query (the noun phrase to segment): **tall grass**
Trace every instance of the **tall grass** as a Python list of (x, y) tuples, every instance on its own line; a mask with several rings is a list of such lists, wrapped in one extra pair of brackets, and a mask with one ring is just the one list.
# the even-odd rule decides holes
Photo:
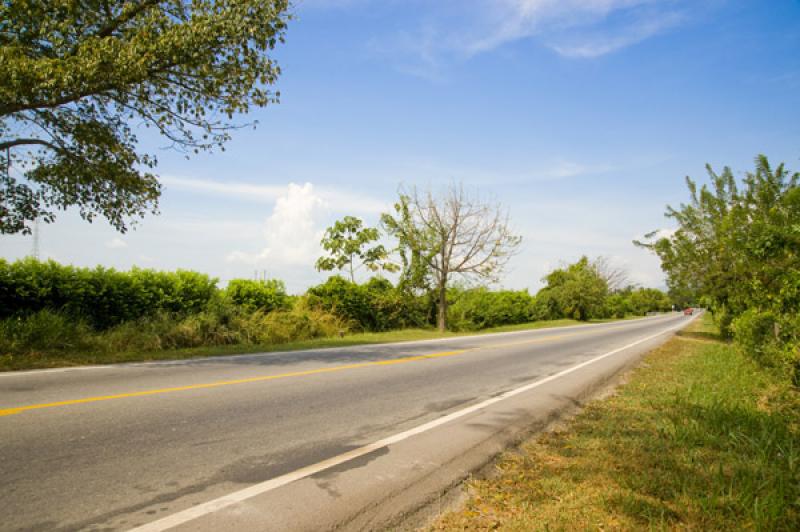
[(65, 313), (46, 309), (32, 314), (0, 320), (0, 358), (4, 358), (7, 366), (16, 366), (8, 362), (14, 358), (37, 359), (72, 357), (78, 363), (112, 354), (148, 353), (190, 348), (235, 345), (273, 345), (333, 336), (348, 330), (348, 324), (336, 316), (298, 304), (289, 310), (263, 311), (246, 311), (231, 305), (219, 304), (200, 312), (184, 317), (163, 312), (152, 316), (129, 321), (104, 330), (95, 330), (85, 321)]
[(651, 354), (616, 396), (591, 404), (563, 430), (543, 436), (524, 445), (520, 453), (506, 456), (500, 463), (498, 477), (474, 483), (471, 499), (463, 510), (447, 515), (434, 526), (438, 530), (604, 530), (688, 529), (693, 530), (800, 530), (800, 395), (784, 378), (760, 366), (733, 345), (720, 341), (714, 330), (697, 328), (679, 336)]

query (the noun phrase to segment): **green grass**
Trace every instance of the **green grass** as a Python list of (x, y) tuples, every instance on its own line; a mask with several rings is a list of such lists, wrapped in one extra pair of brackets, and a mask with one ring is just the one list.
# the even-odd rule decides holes
[[(462, 333), (449, 332), (441, 333), (433, 329), (407, 329), (376, 333), (348, 334), (342, 337), (329, 337), (284, 343), (262, 344), (238, 344), (159, 350), (121, 350), (98, 352), (69, 345), (61, 346), (57, 349), (49, 349), (43, 348), (38, 351), (22, 355), (0, 354), (0, 371), (7, 371), (88, 365), (163, 360), (179, 360), (214, 356), (283, 351), (293, 351), (320, 348), (352, 346), (445, 338), (502, 332), (520, 331), (552, 327), (560, 327), (586, 323), (567, 319), (542, 321), (492, 328), (474, 332)], [(598, 323), (614, 320), (596, 320), (588, 323)], [(53, 343), (46, 339), (40, 339), (46, 344)]]
[(463, 509), (445, 515), (432, 527), (436, 530), (684, 530), (800, 530), (800, 394), (786, 380), (757, 366), (753, 361), (719, 339), (708, 315), (652, 353), (613, 397), (591, 403), (563, 429), (540, 436), (500, 459), (496, 477), (471, 483), (469, 500)]

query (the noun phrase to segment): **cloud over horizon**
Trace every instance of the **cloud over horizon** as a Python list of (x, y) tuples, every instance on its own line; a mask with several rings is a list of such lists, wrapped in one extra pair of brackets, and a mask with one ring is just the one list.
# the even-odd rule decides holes
[(326, 203), (315, 191), (311, 183), (300, 185), (290, 183), (287, 188), (285, 194), (277, 198), (272, 214), (265, 221), (263, 235), (267, 244), (264, 248), (254, 253), (238, 250), (229, 253), (225, 260), (230, 263), (240, 263), (255, 267), (269, 263), (287, 266), (307, 266), (313, 263), (320, 254), (320, 242), (324, 230), (319, 226), (322, 213), (327, 207)]
[(612, 53), (670, 30), (686, 20), (686, 0), (463, 0), (459, 1), (445, 0), (412, 27), (401, 27), (392, 35), (375, 39), (370, 45), (378, 54), (393, 57), (400, 71), (434, 80), (441, 78), (443, 69), (450, 63), (467, 60), (477, 55), (490, 52), (510, 43), (523, 40), (532, 40), (566, 58), (579, 59), (591, 59)]

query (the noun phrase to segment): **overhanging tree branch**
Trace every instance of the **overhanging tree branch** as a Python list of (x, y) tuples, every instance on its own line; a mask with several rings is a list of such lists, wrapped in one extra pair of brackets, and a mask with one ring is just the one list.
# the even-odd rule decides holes
[(47, 147), (54, 150), (60, 150), (60, 148), (54, 144), (45, 140), (36, 138), (20, 138), (8, 141), (0, 141), (0, 150), (5, 150), (24, 145), (39, 145)]

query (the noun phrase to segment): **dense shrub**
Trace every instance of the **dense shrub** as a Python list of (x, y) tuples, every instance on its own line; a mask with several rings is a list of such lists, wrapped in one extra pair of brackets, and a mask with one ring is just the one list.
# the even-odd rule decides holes
[(428, 297), (419, 297), (404, 293), (383, 278), (376, 277), (361, 285), (347, 280), (339, 276), (332, 276), (324, 283), (311, 288), (307, 291), (306, 300), (309, 307), (320, 309), (333, 314), (348, 322), (352, 328), (367, 331), (383, 331), (393, 329), (426, 326), (429, 322), (429, 311), (430, 303)]
[(672, 309), (672, 298), (661, 290), (650, 288), (635, 288), (631, 286), (613, 291), (609, 291), (606, 282), (599, 273), (596, 267), (584, 257), (576, 263), (554, 271), (544, 278), (547, 284), (543, 289), (538, 292), (532, 305), (531, 318), (535, 320), (549, 320), (567, 318), (583, 320), (609, 318), (623, 318), (630, 315), (642, 316), (650, 312), (665, 312)]
[[(792, 172), (783, 163), (773, 166), (763, 154), (755, 159), (755, 169), (739, 177), (727, 166), (718, 174), (708, 165), (709, 183), (701, 185), (687, 177), (689, 200), (676, 208), (668, 207), (666, 215), (676, 223), (676, 230), (664, 237), (660, 232), (652, 232), (653, 240), (639, 244), (656, 252), (668, 277), (668, 284), (675, 293), (691, 294), (712, 312), (723, 336), (734, 338), (746, 351), (765, 363), (774, 358), (794, 357), (798, 341), (785, 331), (795, 329), (800, 301), (800, 172)], [(771, 321), (775, 326), (772, 340), (766, 332)], [(758, 346), (762, 338), (766, 345)]]
[(732, 320), (731, 327), (737, 345), (746, 354), (765, 366), (778, 368), (791, 374), (796, 384), (800, 384), (800, 336), (800, 317), (793, 315), (778, 314), (771, 311), (748, 309)]
[(536, 295), (544, 297), (559, 318), (568, 318), (582, 321), (606, 317), (605, 301), (609, 294), (608, 284), (600, 274), (596, 266), (589, 262), (588, 258), (584, 256), (579, 261), (564, 268), (557, 269), (548, 274), (544, 279), (546, 286)]
[(297, 305), (291, 311), (257, 312), (243, 317), (238, 324), (239, 329), (244, 336), (243, 342), (254, 344), (280, 344), (295, 341), (334, 336), (341, 332), (347, 332), (347, 324), (338, 317), (320, 310), (308, 308), (302, 305)]
[(455, 288), (448, 291), (448, 297), (450, 304), (448, 310), (448, 322), (453, 330), (476, 330), (504, 325), (524, 323), (532, 321), (534, 299), (526, 290), (518, 291), (507, 290), (491, 291), (485, 287), (480, 287), (471, 289)]
[(362, 286), (366, 293), (374, 322), (374, 331), (383, 331), (413, 327), (425, 327), (431, 324), (434, 314), (434, 302), (430, 295), (416, 296), (403, 291), (393, 286), (391, 282), (381, 277), (374, 277)]
[(672, 306), (671, 300), (668, 295), (660, 290), (649, 288), (640, 288), (631, 291), (629, 298), (631, 312), (636, 315), (644, 315), (650, 312), (663, 312), (671, 310)]
[(50, 310), (44, 310), (22, 317), (14, 317), (0, 320), (0, 355), (8, 353), (25, 353), (31, 351), (58, 350), (78, 350), (92, 347), (91, 338), (91, 328), (84, 322)]
[(83, 321), (61, 312), (46, 310), (0, 320), (0, 356), (25, 356), (67, 353), (102, 354), (161, 351), (174, 349), (228, 345), (270, 345), (337, 335), (341, 331), (347, 331), (347, 326), (340, 318), (320, 310), (305, 308), (300, 305), (290, 310), (244, 312), (238, 306), (224, 311), (219, 307), (183, 317), (162, 313), (126, 322), (101, 331), (96, 331)]
[(286, 292), (284, 283), (279, 280), (264, 280), (234, 279), (229, 282), (225, 290), (225, 296), (233, 303), (251, 311), (260, 310), (266, 312), (278, 309), (287, 309), (289, 305), (289, 298)]
[(306, 294), (308, 307), (320, 309), (333, 314), (352, 324), (354, 328), (360, 328), (366, 330), (374, 330), (374, 322), (366, 291), (359, 285), (347, 280), (340, 276), (332, 276), (325, 283), (309, 288)]
[(94, 327), (102, 329), (124, 322), (164, 312), (186, 315), (201, 311), (217, 292), (216, 281), (206, 275), (190, 271), (163, 272), (135, 268), (127, 272), (99, 267), (92, 269), (61, 265), (53, 261), (42, 262), (31, 259), (26, 259), (11, 263), (0, 259), (0, 318), (30, 314), (45, 309), (63, 312), (75, 318), (84, 319)]
[(531, 311), (531, 320), (536, 321), (551, 320), (560, 319), (564, 317), (557, 301), (552, 291), (543, 289), (536, 294), (533, 300)]
[(606, 313), (608, 317), (621, 319), (633, 313), (630, 296), (630, 290), (612, 293), (608, 297), (605, 304), (607, 312)]

